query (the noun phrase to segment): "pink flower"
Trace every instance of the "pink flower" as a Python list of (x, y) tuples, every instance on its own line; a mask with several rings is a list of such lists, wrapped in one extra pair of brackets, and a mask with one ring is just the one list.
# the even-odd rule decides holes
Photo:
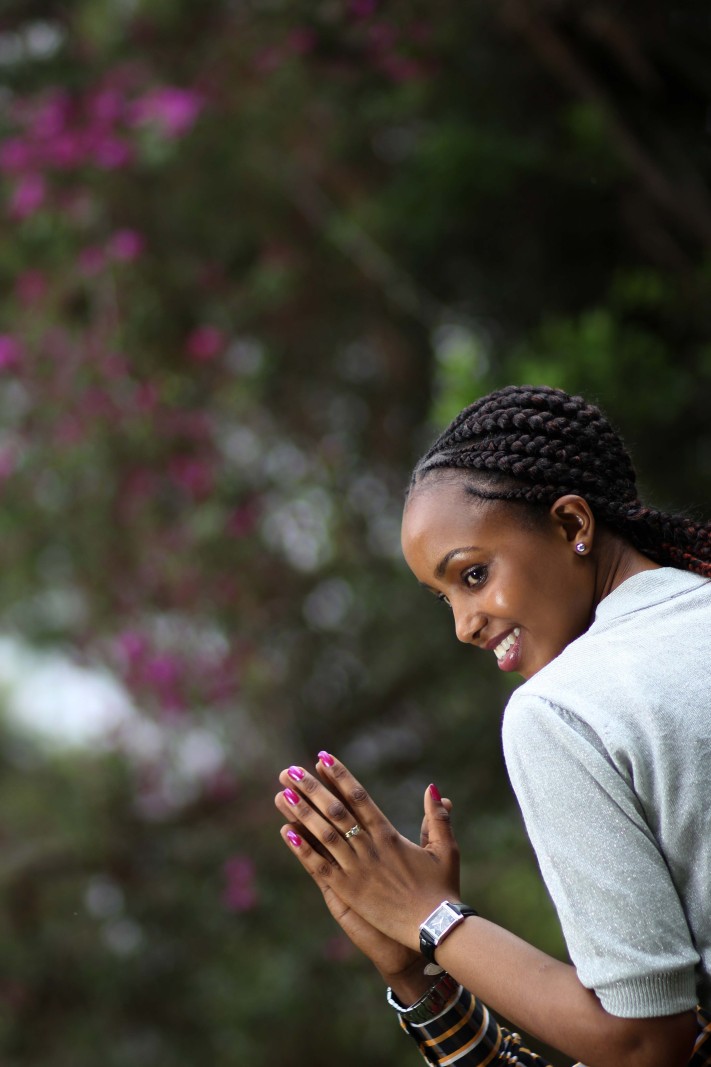
[(174, 687), (179, 679), (180, 669), (177, 660), (171, 655), (165, 653), (150, 657), (145, 666), (145, 677), (148, 682), (160, 690), (165, 691)]
[(204, 498), (209, 494), (213, 486), (213, 473), (211, 467), (204, 461), (185, 456), (183, 457), (175, 457), (171, 462), (170, 467), (173, 478), (177, 485), (195, 498)]
[(125, 110), (125, 102), (123, 96), (114, 88), (107, 87), (100, 90), (90, 97), (88, 103), (88, 110), (91, 117), (100, 124), (107, 126), (114, 125), (123, 117)]
[(135, 230), (126, 228), (115, 232), (112, 236), (109, 243), (109, 253), (113, 259), (123, 262), (131, 262), (139, 258), (145, 247), (145, 240), (142, 234)]
[(155, 692), (164, 711), (172, 713), (183, 711), (185, 707), (185, 701), (181, 690), (183, 681), (181, 663), (176, 656), (164, 652), (151, 656), (140, 665), (141, 674), (143, 683)]
[(267, 74), (271, 73), (280, 67), (283, 62), (283, 53), (281, 49), (274, 46), (268, 46), (257, 53), (253, 59), (253, 64), (258, 73), (263, 74)]
[(78, 261), (81, 272), (89, 277), (97, 275), (105, 265), (105, 255), (103, 249), (98, 246), (88, 246), (81, 250), (78, 256)]
[(36, 213), (41, 207), (45, 201), (46, 195), (46, 184), (44, 178), (38, 174), (26, 174), (20, 178), (12, 193), (9, 206), (9, 212), (11, 217), (19, 220), (24, 219)]
[(21, 360), (22, 354), (22, 347), (15, 337), (9, 334), (0, 334), (0, 370), (2, 371), (11, 369), (18, 365)]
[(152, 382), (147, 382), (139, 385), (136, 390), (135, 397), (135, 410), (141, 414), (150, 414), (154, 412), (158, 405), (160, 397), (158, 387)]
[(113, 381), (120, 381), (126, 379), (129, 375), (129, 367), (126, 358), (119, 353), (110, 351), (106, 353), (101, 365), (103, 371), (106, 377)]
[(295, 29), (290, 32), (287, 39), (289, 48), (295, 53), (303, 55), (312, 51), (317, 43), (317, 36), (314, 30), (308, 27), (301, 27)]
[(20, 274), (16, 281), (15, 292), (19, 300), (23, 305), (27, 306), (38, 303), (43, 298), (47, 291), (47, 280), (44, 274), (40, 271), (36, 269), (30, 269)]
[(16, 450), (13, 446), (9, 445), (0, 449), (0, 481), (5, 481), (13, 474), (17, 466), (17, 454)]
[(225, 339), (223, 333), (216, 327), (207, 324), (198, 327), (191, 332), (186, 341), (186, 351), (191, 358), (199, 362), (205, 362), (213, 359), (224, 349)]
[(131, 146), (124, 140), (115, 136), (103, 136), (94, 139), (92, 147), (92, 154), (94, 162), (103, 170), (114, 170), (122, 168), (131, 162), (133, 155)]
[(21, 173), (32, 167), (35, 163), (35, 152), (33, 146), (26, 141), (19, 137), (6, 139), (0, 146), (0, 170), (10, 173)]
[(236, 855), (227, 860), (223, 868), (226, 881), (222, 899), (224, 905), (228, 910), (240, 913), (252, 910), (258, 903), (258, 896), (256, 884), (256, 869), (252, 860), (244, 855)]
[(248, 536), (254, 530), (258, 516), (258, 506), (256, 501), (248, 501), (248, 502), (234, 509), (227, 522), (227, 532), (232, 536), (238, 538)]
[(84, 163), (87, 156), (87, 145), (86, 138), (76, 131), (67, 130), (59, 133), (44, 146), (44, 156), (49, 164), (59, 169), (70, 170)]
[(378, 4), (377, 0), (350, 0), (349, 9), (350, 13), (357, 18), (367, 18), (373, 15), (377, 8)]
[(165, 87), (152, 90), (133, 104), (133, 121), (135, 125), (154, 124), (168, 137), (180, 137), (189, 131), (193, 126), (204, 106), (203, 96), (193, 90), (174, 87)]
[(57, 136), (64, 131), (68, 121), (71, 101), (68, 93), (63, 90), (56, 90), (45, 97), (38, 106), (34, 108), (30, 123), (30, 133), (37, 141), (44, 142)]
[(415, 60), (396, 54), (391, 54), (383, 57), (382, 62), (382, 67), (394, 83), (401, 83), (421, 80), (427, 75), (422, 65)]
[(149, 648), (148, 642), (145, 636), (135, 631), (128, 630), (117, 636), (116, 643), (117, 652), (126, 666), (134, 666), (146, 656)]

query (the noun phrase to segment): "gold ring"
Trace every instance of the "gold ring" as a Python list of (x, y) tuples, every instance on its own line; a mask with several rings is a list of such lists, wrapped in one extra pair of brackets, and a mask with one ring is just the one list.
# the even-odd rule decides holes
[(344, 838), (347, 840), (360, 834), (363, 828), (357, 823), (345, 833)]

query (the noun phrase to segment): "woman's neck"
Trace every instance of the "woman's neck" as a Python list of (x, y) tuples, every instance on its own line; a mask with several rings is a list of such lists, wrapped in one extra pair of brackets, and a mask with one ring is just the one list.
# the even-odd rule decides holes
[(596, 602), (598, 603), (629, 578), (644, 571), (658, 569), (659, 565), (644, 555), (622, 538), (607, 530), (598, 530), (599, 544), (599, 559), (596, 577)]

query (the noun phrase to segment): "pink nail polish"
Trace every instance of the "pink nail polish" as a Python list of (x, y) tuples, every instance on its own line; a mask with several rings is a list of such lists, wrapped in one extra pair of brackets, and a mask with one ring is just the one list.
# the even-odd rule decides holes
[(292, 830), (287, 830), (286, 836), (289, 841), (293, 846), (297, 848), (301, 846), (302, 840), (300, 836)]
[(438, 789), (434, 783), (429, 785), (430, 794), (437, 803), (441, 803), (442, 798)]
[(287, 787), (283, 792), (286, 799), (292, 806), (298, 805), (299, 801), (299, 796), (296, 792), (291, 789)]
[(296, 782), (300, 782), (304, 779), (305, 773), (300, 767), (294, 766), (289, 767), (287, 772), (289, 777)]
[(319, 751), (318, 756), (321, 762), (328, 767), (332, 767), (334, 764), (334, 758), (328, 752), (321, 750), (323, 751)]

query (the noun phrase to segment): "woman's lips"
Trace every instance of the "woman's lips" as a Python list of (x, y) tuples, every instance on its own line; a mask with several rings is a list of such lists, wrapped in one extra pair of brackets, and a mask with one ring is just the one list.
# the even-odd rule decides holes
[(487, 644), (486, 648), (495, 651), (497, 661), (497, 665), (500, 670), (508, 672), (516, 670), (519, 666), (521, 653), (520, 627), (514, 627), (499, 635)]

